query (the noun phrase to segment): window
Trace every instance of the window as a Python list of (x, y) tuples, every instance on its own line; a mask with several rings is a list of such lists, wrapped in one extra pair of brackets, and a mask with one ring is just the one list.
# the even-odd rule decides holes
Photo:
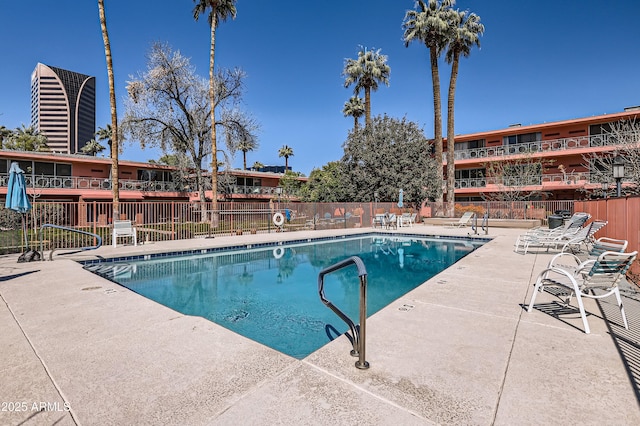
[(520, 134), (516, 135), (512, 135), (503, 137), (503, 145), (510, 145), (524, 143), (536, 142), (542, 140), (541, 136), (542, 136), (541, 132), (533, 132), (535, 133)]
[(454, 147), (454, 150), (463, 150), (481, 148), (485, 147), (485, 139), (480, 139), (476, 140), (468, 141), (464, 142), (456, 143)]
[(455, 178), (458, 179), (467, 179), (471, 178), (474, 179), (479, 178), (483, 178), (485, 174), (485, 170), (484, 168), (481, 168), (477, 169), (468, 169), (456, 170), (455, 173)]

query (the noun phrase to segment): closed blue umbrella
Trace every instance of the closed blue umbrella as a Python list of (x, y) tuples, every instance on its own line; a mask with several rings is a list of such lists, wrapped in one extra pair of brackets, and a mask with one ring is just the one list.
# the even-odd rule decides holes
[(5, 204), (6, 208), (22, 213), (28, 212), (32, 207), (26, 192), (26, 186), (23, 169), (21, 170), (17, 162), (12, 162), (9, 172), (9, 180), (7, 190), (7, 196)]
[(403, 189), (400, 189), (399, 192), (399, 200), (397, 204), (399, 208), (402, 208), (403, 206)]
[(26, 225), (24, 215), (26, 213), (32, 208), (27, 194), (24, 173), (15, 161), (11, 165), (9, 172), (9, 180), (7, 190), (7, 195), (5, 205), (6, 208), (16, 211), (22, 214), (22, 228), (25, 246), (28, 247), (28, 244), (26, 232)]

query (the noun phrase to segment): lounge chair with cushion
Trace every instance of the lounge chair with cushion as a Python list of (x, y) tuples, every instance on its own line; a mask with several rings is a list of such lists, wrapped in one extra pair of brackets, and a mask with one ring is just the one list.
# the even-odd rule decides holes
[(460, 217), (458, 221), (455, 221), (448, 224), (449, 227), (464, 227), (470, 224), (472, 219), (473, 219), (474, 213), (475, 212), (465, 212), (462, 217)]
[(637, 256), (637, 251), (629, 253), (624, 253), (605, 251), (596, 259), (589, 259), (583, 262), (574, 270), (568, 270), (556, 266), (544, 269), (537, 277), (533, 293), (526, 312), (532, 312), (537, 294), (546, 287), (558, 287), (570, 290), (568, 294), (560, 294), (567, 297), (565, 304), (567, 305), (571, 302), (571, 298), (575, 295), (584, 327), (584, 331), (588, 334), (590, 330), (582, 298), (584, 297), (596, 299), (601, 299), (611, 295), (615, 296), (621, 315), (624, 327), (628, 330), (628, 325), (619, 290), (618, 285)]

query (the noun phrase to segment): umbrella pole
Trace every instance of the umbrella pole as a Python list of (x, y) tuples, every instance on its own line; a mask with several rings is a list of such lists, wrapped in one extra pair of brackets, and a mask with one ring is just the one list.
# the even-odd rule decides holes
[(29, 250), (29, 247), (27, 233), (27, 227), (25, 218), (26, 214), (22, 213), (21, 215), (22, 221), (22, 228), (24, 244), (25, 248), (25, 252)]

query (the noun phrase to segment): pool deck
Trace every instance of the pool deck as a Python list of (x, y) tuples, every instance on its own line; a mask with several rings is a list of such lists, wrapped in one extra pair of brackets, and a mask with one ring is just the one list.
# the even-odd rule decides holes
[[(54, 261), (17, 264), (17, 255), (0, 256), (0, 425), (123, 425), (127, 424), (306, 425), (419, 425), (430, 424), (521, 425), (525, 424), (640, 425), (640, 297), (632, 290), (625, 291), (624, 301), (631, 330), (624, 330), (615, 302), (585, 300), (592, 334), (583, 334), (580, 315), (562, 308), (549, 293), (541, 293), (532, 314), (522, 308), (531, 296), (533, 279), (553, 255), (545, 252), (522, 255), (513, 252), (514, 242), (523, 229), (494, 228), (488, 233), (493, 240), (368, 319), (366, 341), (367, 370), (356, 369), (347, 338), (342, 336), (300, 361), (254, 342), (201, 318), (182, 315), (82, 269), (72, 258), (134, 254), (335, 235), (346, 231), (318, 231), (225, 237), (118, 247), (105, 246), (94, 252), (54, 257)], [(432, 235), (466, 235), (471, 230), (418, 225), (398, 231)], [(371, 228), (346, 232), (369, 232)]]

